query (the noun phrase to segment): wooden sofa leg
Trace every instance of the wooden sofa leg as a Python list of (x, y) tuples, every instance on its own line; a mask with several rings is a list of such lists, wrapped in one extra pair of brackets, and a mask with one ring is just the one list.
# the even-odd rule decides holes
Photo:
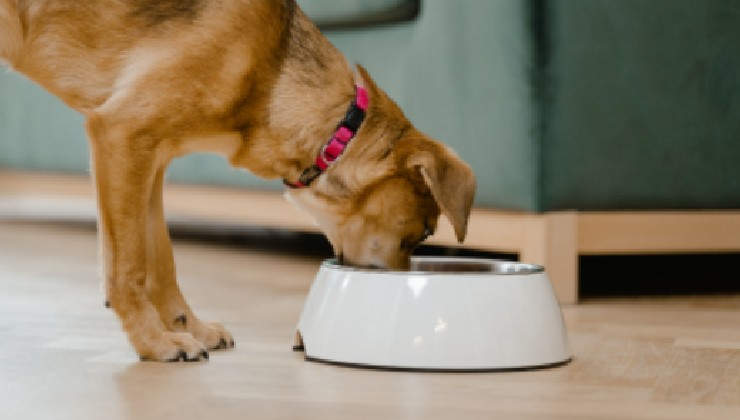
[(578, 302), (578, 276), (577, 211), (564, 211), (562, 212), (552, 212), (533, 216), (526, 221), (524, 232), (525, 236), (520, 253), (520, 261), (546, 266), (545, 267), (559, 301), (563, 304), (570, 304)]

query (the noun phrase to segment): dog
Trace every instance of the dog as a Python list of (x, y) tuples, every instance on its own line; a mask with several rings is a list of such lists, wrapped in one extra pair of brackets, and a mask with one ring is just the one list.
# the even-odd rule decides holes
[(175, 268), (162, 205), (163, 177), (170, 160), (195, 151), (223, 154), (231, 164), (265, 178), (283, 178), (290, 200), (313, 216), (343, 264), (407, 270), (413, 249), (435, 230), (440, 213), (448, 218), (460, 243), (464, 239), (476, 187), (473, 170), (450, 149), (418, 131), (361, 66), (354, 66), (326, 39), (293, 0), (0, 0), (0, 61), (34, 81), (85, 116), (98, 210), (98, 225), (107, 301), (118, 317), (133, 347), (143, 361), (207, 360), (208, 350), (234, 347), (233, 337), (221, 324), (205, 322), (194, 315), (176, 283)]

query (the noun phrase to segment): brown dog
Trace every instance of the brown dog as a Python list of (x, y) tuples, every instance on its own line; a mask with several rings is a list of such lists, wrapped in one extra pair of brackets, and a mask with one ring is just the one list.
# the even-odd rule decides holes
[(193, 314), (176, 284), (174, 263), (162, 207), (163, 174), (171, 159), (195, 151), (221, 153), (233, 164), (266, 178), (282, 178), (297, 187), (289, 190), (292, 200), (312, 214), (328, 237), (337, 255), (349, 264), (406, 269), (413, 248), (434, 230), (440, 211), (450, 220), (459, 241), (463, 241), (476, 184), (471, 169), (448, 149), (417, 131), (394, 103), (359, 66), (356, 75), (341, 54), (319, 32), (292, 0), (0, 0), (0, 59), (49, 90), (86, 117), (99, 211), (99, 226), (108, 298), (136, 351), (144, 359), (169, 361), (207, 358), (206, 349), (233, 347), (233, 338), (220, 324), (203, 322)]

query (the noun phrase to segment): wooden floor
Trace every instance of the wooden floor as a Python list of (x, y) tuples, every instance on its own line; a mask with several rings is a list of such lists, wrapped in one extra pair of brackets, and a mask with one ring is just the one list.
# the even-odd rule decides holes
[(236, 350), (212, 353), (209, 362), (192, 364), (139, 362), (126, 341), (113, 314), (104, 308), (99, 286), (96, 240), (92, 229), (0, 222), (0, 419), (289, 419), (703, 419), (740, 419), (740, 296), (709, 298), (639, 299), (589, 302), (563, 308), (575, 357), (571, 364), (550, 370), (508, 373), (445, 374), (392, 372), (338, 367), (304, 361), (301, 353), (291, 352), (294, 329), (307, 290), (318, 265), (318, 260), (202, 243), (176, 243), (181, 285), (202, 318), (224, 321), (237, 338)]

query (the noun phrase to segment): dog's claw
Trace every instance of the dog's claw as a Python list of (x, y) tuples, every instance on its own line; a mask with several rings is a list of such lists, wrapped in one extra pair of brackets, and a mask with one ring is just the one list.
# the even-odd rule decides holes
[(225, 338), (221, 337), (218, 344), (210, 348), (212, 350), (220, 350), (233, 348), (235, 347), (235, 343), (233, 339), (230, 339), (228, 342)]
[[(188, 357), (187, 352), (181, 349), (176, 356), (165, 361), (170, 362), (181, 362), (179, 361), (188, 362), (196, 362), (202, 360), (209, 360), (209, 356), (207, 350), (202, 350), (197, 354), (193, 357)], [(141, 359), (144, 360), (146, 359)]]
[(167, 362), (176, 362), (187, 359), (187, 355), (185, 351), (184, 350), (180, 350), (176, 356), (167, 360)]

